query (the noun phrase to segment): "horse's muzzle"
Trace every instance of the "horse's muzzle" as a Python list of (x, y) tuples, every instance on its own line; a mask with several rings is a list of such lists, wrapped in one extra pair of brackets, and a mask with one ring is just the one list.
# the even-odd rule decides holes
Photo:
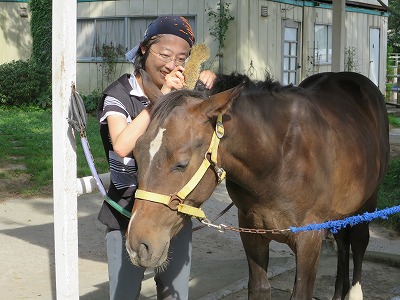
[[(169, 241), (161, 247), (153, 247), (152, 243), (143, 240), (139, 242), (136, 238), (134, 242), (130, 240), (129, 236), (127, 236), (126, 243), (126, 248), (131, 260), (133, 264), (141, 267), (150, 268), (155, 268), (162, 267), (166, 262), (168, 257)], [(154, 249), (158, 249), (155, 252)]]

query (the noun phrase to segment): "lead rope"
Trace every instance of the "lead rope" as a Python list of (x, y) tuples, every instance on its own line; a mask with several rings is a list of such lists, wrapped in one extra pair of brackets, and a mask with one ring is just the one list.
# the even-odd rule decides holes
[(95, 166), (92, 154), (91, 154), (89, 142), (88, 142), (86, 133), (87, 119), (87, 114), (85, 108), (84, 103), (80, 95), (76, 90), (74, 82), (72, 84), (72, 89), (70, 99), (70, 109), (68, 118), (68, 122), (74, 130), (80, 133), (81, 142), (85, 157), (89, 167), (92, 175), (96, 182), (97, 186), (99, 190), (103, 196), (105, 201), (116, 210), (129, 219), (131, 215), (130, 212), (126, 210), (108, 197), (104, 186), (99, 176)]

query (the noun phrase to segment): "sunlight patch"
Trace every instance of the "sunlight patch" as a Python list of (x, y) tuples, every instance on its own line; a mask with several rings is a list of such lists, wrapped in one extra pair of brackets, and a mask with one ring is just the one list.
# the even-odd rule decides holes
[(154, 139), (150, 144), (150, 150), (149, 148), (150, 157), (150, 161), (152, 161), (154, 157), (159, 150), (162, 144), (162, 142), (163, 134), (166, 129), (164, 128), (159, 128), (159, 132), (158, 133)]

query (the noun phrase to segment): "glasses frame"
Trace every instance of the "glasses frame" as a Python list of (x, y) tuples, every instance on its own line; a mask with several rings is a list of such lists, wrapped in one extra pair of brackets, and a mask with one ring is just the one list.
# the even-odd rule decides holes
[(180, 60), (181, 59), (174, 56), (166, 57), (168, 55), (164, 55), (149, 48), (150, 53), (157, 57), (158, 59), (167, 64), (167, 63), (171, 63), (169, 62), (174, 61), (175, 66), (183, 66), (187, 60), (188, 58), (187, 56), (184, 61), (181, 63), (176, 60)]

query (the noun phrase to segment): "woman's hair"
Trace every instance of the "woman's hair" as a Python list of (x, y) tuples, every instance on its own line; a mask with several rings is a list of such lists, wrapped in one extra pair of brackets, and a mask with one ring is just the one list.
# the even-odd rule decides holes
[[(142, 41), (139, 46), (136, 55), (135, 54), (135, 59), (133, 63), (134, 69), (134, 74), (136, 75), (140, 69), (145, 69), (145, 64), (150, 52), (149, 50), (151, 46), (159, 42), (161, 36), (160, 34), (148, 38)], [(147, 50), (143, 53), (142, 53), (141, 49), (142, 47), (146, 49)]]

